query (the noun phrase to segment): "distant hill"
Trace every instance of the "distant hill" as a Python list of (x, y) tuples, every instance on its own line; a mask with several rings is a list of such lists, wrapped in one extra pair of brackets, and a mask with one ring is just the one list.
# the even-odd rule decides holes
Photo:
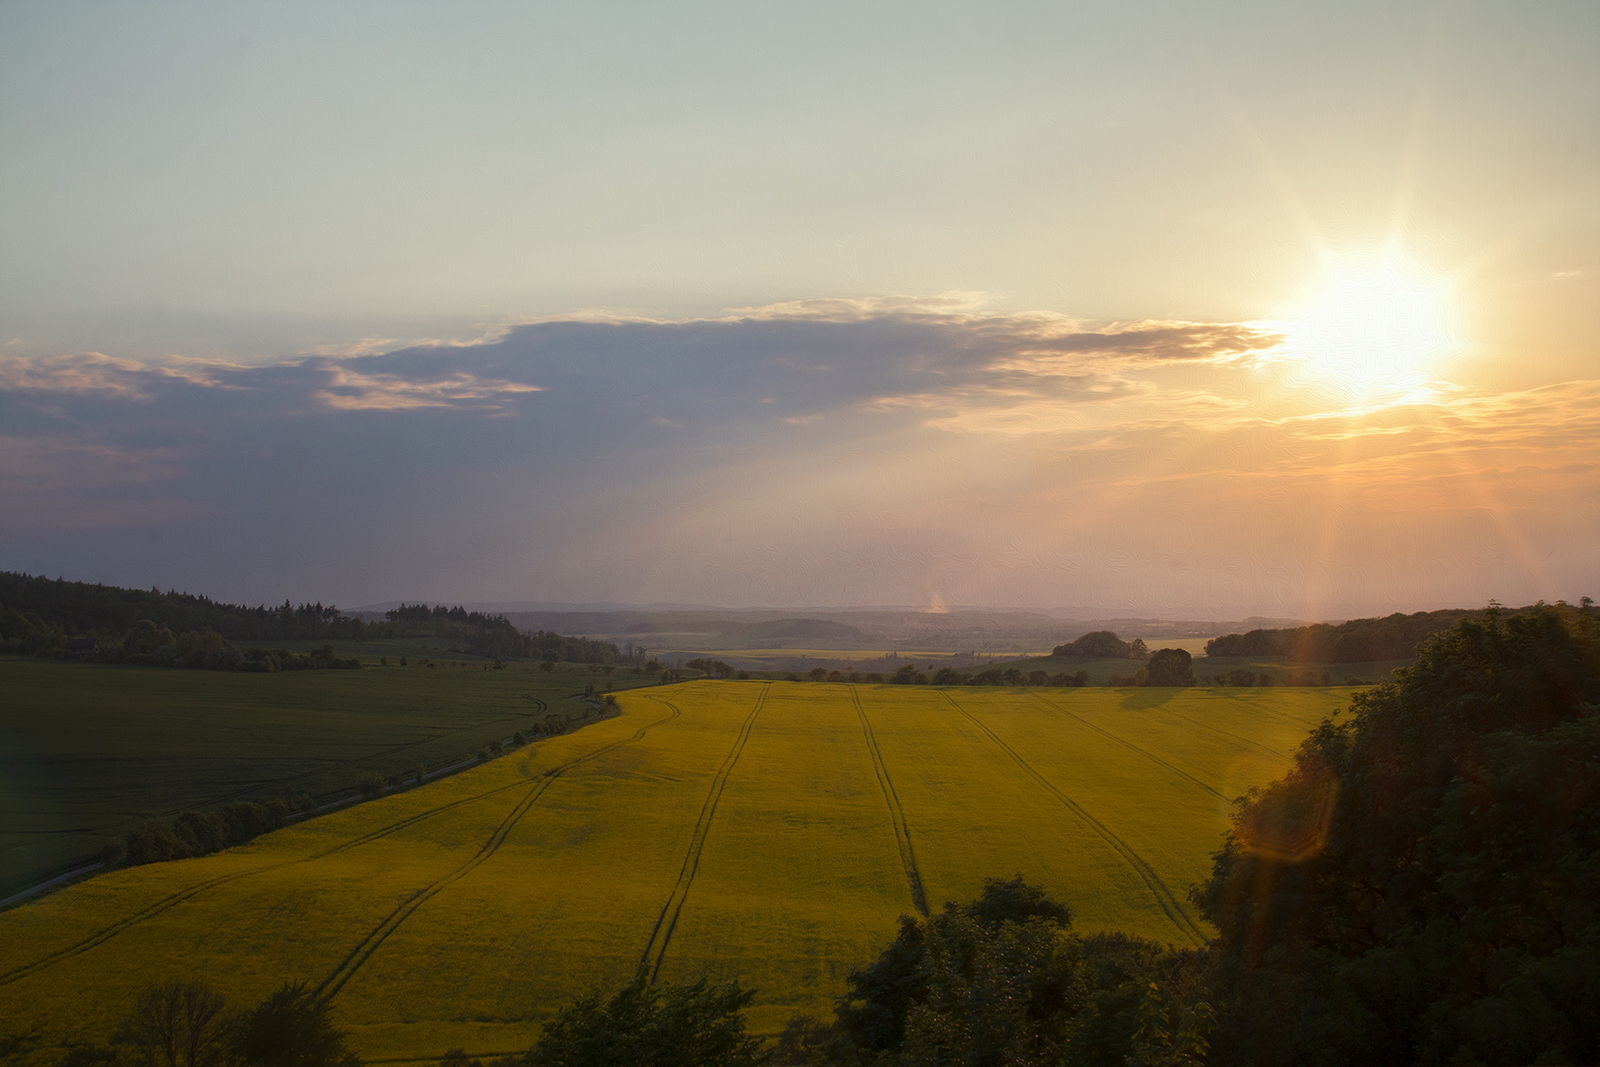
[(734, 624), (723, 631), (726, 636), (755, 640), (770, 639), (817, 639), (833, 641), (862, 641), (867, 636), (857, 627), (825, 619), (803, 618), (791, 618), (747, 625)]
[(97, 638), (104, 648), (120, 646), (144, 619), (155, 624), (169, 645), (181, 634), (211, 632), (229, 641), (323, 640), (356, 641), (371, 638), (427, 635), (453, 638), (474, 654), (503, 658), (612, 663), (620, 656), (615, 644), (563, 636), (552, 631), (523, 632), (504, 617), (453, 607), (403, 604), (386, 612), (382, 620), (367, 620), (323, 603), (253, 607), (222, 603), (188, 592), (130, 589), (0, 571), (0, 651), (58, 652), (73, 638)]
[[(1218, 637), (1207, 643), (1206, 650), (1209, 657), (1284, 657), (1294, 664), (1336, 664), (1412, 658), (1418, 644), (1429, 636), (1447, 630), (1464, 618), (1482, 616), (1485, 610), (1447, 609), (1409, 614), (1395, 613), (1386, 617), (1357, 619), (1337, 624), (1324, 623), (1281, 629), (1258, 629)], [(1504, 610), (1505, 615), (1517, 615), (1530, 608)]]

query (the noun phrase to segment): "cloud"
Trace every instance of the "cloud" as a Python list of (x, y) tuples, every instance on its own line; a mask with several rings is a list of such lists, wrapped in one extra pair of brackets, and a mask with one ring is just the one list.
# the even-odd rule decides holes
[[(751, 602), (926, 602), (1139, 603), (1241, 614), (1349, 613), (1371, 603), (1415, 610), (1467, 588), (1475, 598), (1578, 594), (1573, 577), (1600, 572), (1592, 535), (1600, 454), (1600, 382), (1572, 382), (1501, 396), (1448, 387), (1359, 411), (1316, 393), (1275, 362), (1274, 335), (1252, 324), (1088, 323), (1053, 314), (997, 314), (966, 293), (939, 297), (795, 302), (683, 322), (596, 315), (518, 323), (469, 343), (426, 343), (255, 366), (175, 359), (147, 366), (94, 353), (0, 362), (0, 481), (8, 505), (0, 565), (130, 583), (179, 585), (252, 601), (304, 596), (353, 603), (402, 598)], [(1292, 598), (1335, 573), (1315, 605)], [(1453, 560), (1448, 583), (1431, 557)]]
[(411, 378), (392, 373), (363, 373), (360, 367), (347, 364), (329, 364), (330, 386), (311, 394), (313, 398), (339, 410), (401, 411), (428, 408), (454, 408), (471, 407), (494, 414), (506, 414), (509, 410), (504, 401), (507, 397), (540, 391), (541, 386), (498, 379), (485, 379), (462, 370), (430, 380)]
[(99, 353), (91, 352), (40, 358), (8, 357), (0, 359), (0, 390), (7, 392), (76, 394), (96, 393), (133, 399), (145, 399), (148, 395), (145, 384), (152, 371), (144, 365), (130, 360), (115, 359)]

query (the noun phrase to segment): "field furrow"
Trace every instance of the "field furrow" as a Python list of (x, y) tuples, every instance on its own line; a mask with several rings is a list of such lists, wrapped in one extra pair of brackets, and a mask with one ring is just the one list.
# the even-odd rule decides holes
[(658, 918), (642, 954), (640, 966), (648, 972), (653, 983), (656, 979), (692, 883), (698, 870), (707, 835), (729, 777), (738, 761), (767, 697), (768, 687), (763, 685), (749, 714), (744, 721), (730, 751), (714, 777), (694, 829), (689, 848), (671, 893)]
[(1230, 799), (1214, 786), (1145, 748), (1140, 746), (1113, 732), (1095, 724), (1071, 711), (1059, 704), (1051, 702), (1034, 690), (1027, 690), (1029, 694), (1092, 730), (1182, 777), (1221, 800), (1226, 801)]
[(884, 764), (883, 758), (856, 688), (853, 684), (850, 688), (851, 699), (860, 720), (866, 742), (890, 815), (913, 904), (921, 916), (929, 916), (929, 909), (921, 875), (917, 865), (909, 827), (892, 781)]
[(1042, 788), (1062, 803), (1087, 825), (1126, 861), (1149, 891), (1156, 904), (1179, 934), (1199, 946), (1211, 935), (1200, 925), (1157, 872), (1128, 842), (1037, 771), (1014, 749), (946, 693), (945, 697), (956, 709), (970, 720), (1026, 774)]

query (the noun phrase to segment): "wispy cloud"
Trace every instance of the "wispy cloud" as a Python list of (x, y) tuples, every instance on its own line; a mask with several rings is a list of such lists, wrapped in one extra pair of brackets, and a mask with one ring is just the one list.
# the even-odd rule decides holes
[(160, 373), (138, 362), (112, 358), (99, 353), (89, 352), (32, 359), (20, 357), (0, 357), (0, 390), (15, 392), (77, 394), (94, 393), (144, 400), (149, 394), (146, 387), (152, 373)]
[(363, 373), (359, 365), (334, 364), (327, 367), (331, 379), (328, 387), (313, 393), (312, 397), (333, 408), (347, 410), (401, 411), (428, 408), (472, 408), (489, 413), (504, 414), (510, 412), (504, 400), (511, 396), (541, 391), (540, 386), (501, 379), (482, 378), (465, 371), (459, 371), (431, 380), (411, 378), (395, 373)]

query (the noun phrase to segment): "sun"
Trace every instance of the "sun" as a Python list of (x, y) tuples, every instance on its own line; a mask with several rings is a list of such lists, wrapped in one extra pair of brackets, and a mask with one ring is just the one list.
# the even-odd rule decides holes
[(1302, 295), (1277, 326), (1285, 333), (1287, 354), (1303, 362), (1306, 375), (1336, 385), (1357, 398), (1409, 393), (1427, 384), (1462, 347), (1456, 329), (1450, 281), (1426, 273), (1394, 249), (1375, 255), (1328, 258), (1322, 278)]

